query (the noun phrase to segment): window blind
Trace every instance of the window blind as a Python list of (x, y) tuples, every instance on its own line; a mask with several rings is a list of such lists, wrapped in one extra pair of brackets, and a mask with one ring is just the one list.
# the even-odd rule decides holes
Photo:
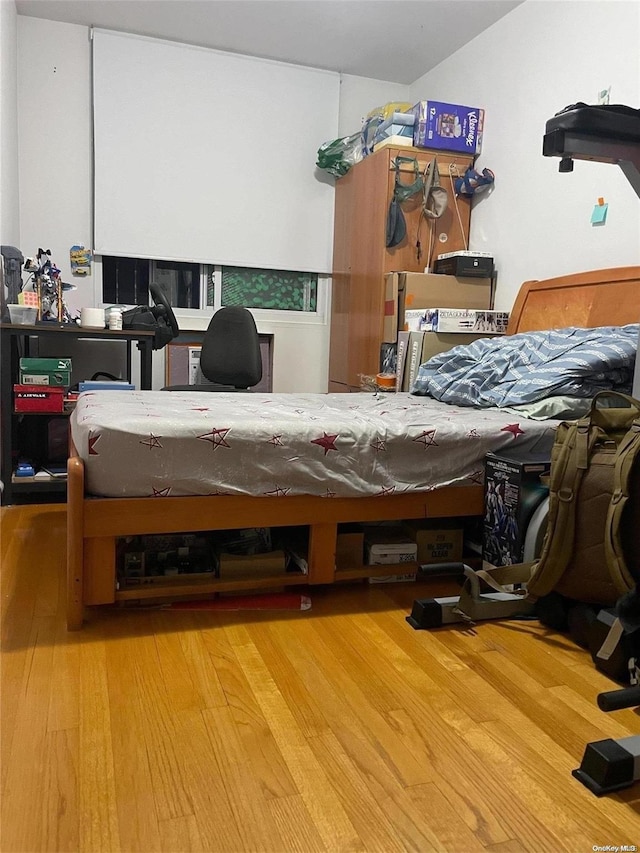
[(314, 167), (318, 146), (337, 135), (339, 100), (339, 74), (154, 39), (102, 30), (93, 30), (94, 177), (94, 250), (98, 254), (317, 272), (331, 271), (333, 231), (333, 181)]

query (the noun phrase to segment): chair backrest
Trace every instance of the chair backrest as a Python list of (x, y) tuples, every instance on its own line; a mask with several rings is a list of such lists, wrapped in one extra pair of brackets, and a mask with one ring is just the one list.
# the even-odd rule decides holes
[(249, 310), (242, 307), (230, 306), (221, 308), (213, 315), (204, 337), (200, 358), (200, 369), (205, 378), (214, 383), (232, 386), (239, 389), (246, 389), (257, 385), (262, 377), (262, 362), (259, 337), (253, 316)]

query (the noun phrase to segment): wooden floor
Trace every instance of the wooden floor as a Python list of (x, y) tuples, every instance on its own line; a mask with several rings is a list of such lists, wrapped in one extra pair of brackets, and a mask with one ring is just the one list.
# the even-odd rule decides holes
[(564, 638), (529, 622), (482, 623), (473, 631), (454, 626), (437, 632), (413, 631), (404, 621), (414, 597), (438, 594), (426, 587), (352, 585), (313, 591), (310, 612), (218, 613), (94, 611), (82, 633), (66, 633), (63, 615), (65, 510), (51, 506), (2, 509), (2, 853), (13, 851), (288, 851), (546, 851), (593, 851), (599, 846), (640, 845), (640, 784), (619, 794), (598, 799), (571, 776), (588, 742), (640, 733), (640, 717), (632, 709), (604, 715), (596, 706), (596, 694), (616, 686), (596, 671), (585, 653)]

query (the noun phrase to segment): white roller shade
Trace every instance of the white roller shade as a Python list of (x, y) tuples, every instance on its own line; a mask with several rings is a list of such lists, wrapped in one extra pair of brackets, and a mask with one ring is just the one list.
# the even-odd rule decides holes
[(337, 74), (158, 40), (100, 30), (93, 31), (93, 77), (95, 160), (95, 253), (100, 254), (178, 260), (318, 272), (331, 271), (333, 230), (333, 180), (315, 168), (317, 148), (337, 135), (340, 78)]

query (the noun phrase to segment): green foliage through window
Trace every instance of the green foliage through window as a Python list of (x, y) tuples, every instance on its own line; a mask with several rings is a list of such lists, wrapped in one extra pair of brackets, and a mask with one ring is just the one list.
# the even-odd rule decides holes
[(277, 270), (254, 269), (235, 267), (222, 267), (222, 289), (221, 300), (223, 306), (238, 305), (250, 308), (313, 312), (317, 311), (317, 300), (318, 278), (317, 274), (293, 272)]

